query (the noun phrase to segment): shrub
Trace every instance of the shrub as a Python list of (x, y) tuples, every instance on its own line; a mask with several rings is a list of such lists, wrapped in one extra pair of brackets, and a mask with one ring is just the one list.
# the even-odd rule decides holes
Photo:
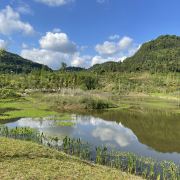
[(83, 98), (81, 101), (81, 103), (85, 104), (85, 108), (88, 109), (105, 109), (115, 107), (115, 105), (114, 105), (110, 102), (100, 99), (96, 99), (89, 97), (91, 98)]
[(21, 96), (18, 94), (18, 93), (11, 89), (6, 89), (2, 88), (4, 89), (0, 89), (0, 99), (12, 98), (19, 97)]

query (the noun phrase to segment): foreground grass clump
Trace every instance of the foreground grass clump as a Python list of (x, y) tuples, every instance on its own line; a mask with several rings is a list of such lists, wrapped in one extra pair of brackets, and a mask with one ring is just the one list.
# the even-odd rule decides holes
[(114, 169), (98, 165), (91, 164), (85, 161), (81, 161), (80, 159), (69, 156), (61, 152), (48, 148), (42, 146), (35, 143), (16, 140), (4, 138), (0, 138), (0, 174), (1, 180), (8, 179), (94, 179), (133, 179), (131, 180), (141, 179), (140, 177), (132, 176)]

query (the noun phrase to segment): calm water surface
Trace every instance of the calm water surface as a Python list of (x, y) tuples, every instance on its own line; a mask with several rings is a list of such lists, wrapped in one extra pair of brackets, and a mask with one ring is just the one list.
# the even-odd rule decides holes
[(122, 151), (134, 152), (138, 155), (151, 157), (160, 160), (172, 160), (180, 165), (180, 114), (157, 110), (147, 109), (139, 109), (138, 111), (134, 109), (133, 111), (128, 110), (114, 111), (107, 111), (82, 115), (72, 115), (72, 119), (71, 121), (75, 122), (75, 125), (71, 127), (62, 127), (56, 125), (56, 120), (49, 120), (45, 118), (41, 119), (25, 118), (21, 118), (12, 122), (5, 123), (8, 127), (28, 127), (35, 128), (44, 133), (51, 136), (57, 136), (61, 137), (68, 136), (76, 138), (80, 138), (85, 141), (86, 141), (95, 146), (104, 145)]

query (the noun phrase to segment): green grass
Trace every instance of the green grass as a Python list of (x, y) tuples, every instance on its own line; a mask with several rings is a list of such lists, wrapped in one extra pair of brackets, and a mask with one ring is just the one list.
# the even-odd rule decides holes
[(8, 99), (0, 100), (0, 111), (3, 110), (3, 113), (1, 113), (0, 120), (3, 120), (26, 117), (36, 118), (49, 117), (50, 120), (71, 120), (71, 116), (69, 114), (65, 113), (59, 113), (53, 110), (51, 110), (51, 107), (46, 103), (41, 102), (38, 98), (28, 97), (24, 98), (14, 99)]
[(134, 180), (138, 179), (142, 179), (142, 178), (130, 175), (115, 169), (102, 166), (98, 165), (91, 164), (87, 162), (74, 157), (69, 156), (61, 152), (51, 149), (45, 147), (31, 142), (22, 141), (4, 138), (0, 138), (0, 174), (1, 180), (16, 179), (76, 179), (91, 179), (95, 180), (104, 179), (130, 179)]
[[(169, 112), (180, 113), (180, 109), (178, 106), (178, 101), (174, 99), (164, 99), (159, 97), (149, 96), (123, 96), (125, 97), (120, 97), (118, 101), (119, 105), (119, 108), (116, 110), (125, 109), (134, 110), (138, 110), (142, 111), (144, 109), (165, 110), (163, 111)], [(118, 100), (118, 97), (117, 98)]]
[(0, 108), (2, 109), (6, 109), (10, 108), (14, 109), (12, 111), (8, 111), (1, 115), (0, 120), (13, 119), (13, 118), (28, 117), (36, 118), (37, 117), (45, 117), (49, 116), (58, 115), (58, 113), (54, 111), (49, 110), (49, 107), (46, 105), (41, 103), (34, 99), (28, 98), (24, 99), (20, 98), (21, 99), (1, 100), (0, 103)]
[(25, 98), (3, 99), (0, 100), (0, 120), (4, 120), (25, 117), (37, 118), (48, 117), (53, 120), (70, 120), (73, 118), (67, 113), (59, 113), (65, 111), (78, 112), (90, 110), (109, 108), (109, 110), (130, 109), (134, 107), (138, 107), (159, 109), (163, 109), (172, 111), (176, 112), (180, 112), (180, 110), (177, 105), (178, 102), (175, 100), (167, 100), (155, 97), (141, 96), (129, 96), (121, 97), (116, 95), (108, 94), (108, 96), (100, 94), (100, 92), (83, 92), (82, 96), (76, 95), (72, 96), (69, 94), (64, 95), (58, 94), (53, 94), (47, 93), (49, 94), (38, 93), (30, 95)]

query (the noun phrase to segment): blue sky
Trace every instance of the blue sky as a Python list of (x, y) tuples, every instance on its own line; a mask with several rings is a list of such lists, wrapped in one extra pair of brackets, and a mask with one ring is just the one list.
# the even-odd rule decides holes
[(122, 61), (127, 57), (133, 55), (139, 48), (141, 44), (157, 37), (163, 34), (171, 34), (180, 35), (180, 13), (179, 9), (180, 5), (180, 0), (120, 0), (0, 0), (0, 48), (4, 48), (12, 52), (17, 53), (25, 58), (48, 65), (54, 69), (59, 69), (61, 62), (65, 62), (69, 65), (76, 66), (88, 67), (94, 64), (109, 61)]

